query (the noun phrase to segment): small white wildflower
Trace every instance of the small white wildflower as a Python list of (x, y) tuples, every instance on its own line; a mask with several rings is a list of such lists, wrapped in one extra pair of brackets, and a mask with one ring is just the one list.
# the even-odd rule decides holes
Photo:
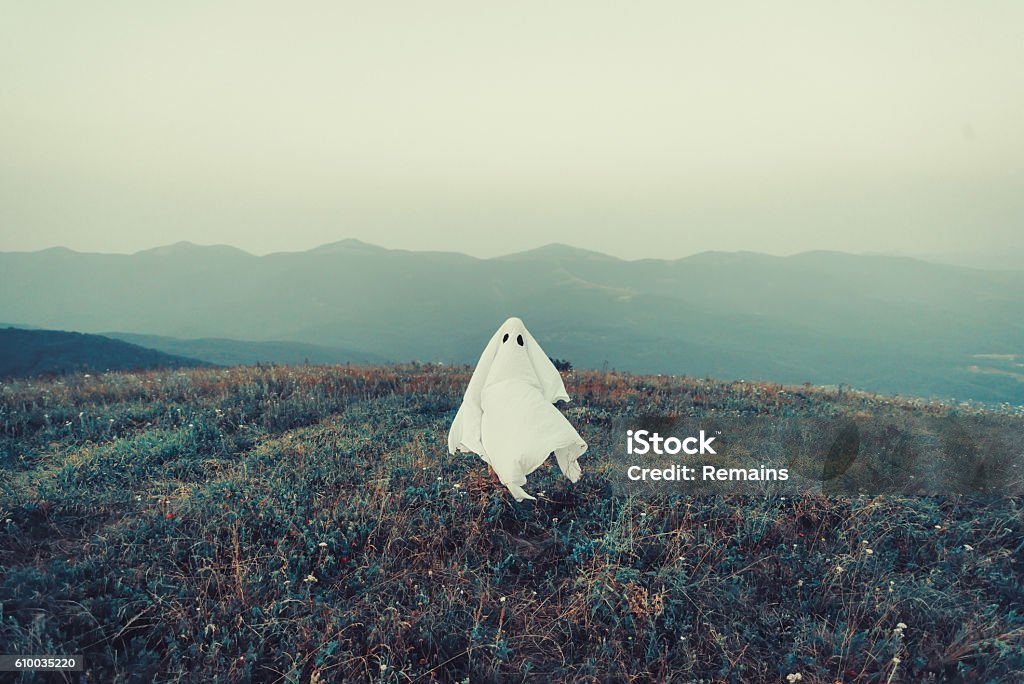
[(323, 548), (328, 546), (327, 542), (323, 541), (322, 540), (319, 544), (319, 547)]
[(306, 576), (306, 577), (304, 581), (308, 583), (314, 583), (318, 582), (318, 579), (311, 573)]
[(503, 596), (500, 599), (500, 601), (501, 603), (505, 603), (507, 599), (507, 597)]
[(802, 674), (798, 672), (796, 673), (791, 673), (786, 676), (786, 680), (791, 684), (794, 682), (801, 681), (802, 679)]
[(904, 630), (908, 627), (907, 626), (904, 622), (899, 622), (896, 626), (897, 629)]
[(938, 524), (937, 523), (934, 527), (934, 529), (939, 530), (943, 529), (942, 528), (942, 526)]
[(559, 522), (559, 518), (557, 517), (555, 517), (552, 519), (554, 523), (555, 523)]
[(893, 656), (892, 661), (894, 665), (894, 666), (898, 666), (901, 662), (901, 658), (897, 656)]
[(453, 485), (454, 490), (455, 489), (459, 489), (461, 488), (461, 484), (457, 483)]
[(836, 572), (838, 573), (842, 573), (844, 570), (842, 566), (841, 565), (837, 565), (835, 569)]
[(869, 548), (865, 550), (866, 554), (871, 555), (874, 553), (873, 549)]
[(972, 551), (975, 549), (969, 544), (965, 544), (963, 548), (967, 551)]

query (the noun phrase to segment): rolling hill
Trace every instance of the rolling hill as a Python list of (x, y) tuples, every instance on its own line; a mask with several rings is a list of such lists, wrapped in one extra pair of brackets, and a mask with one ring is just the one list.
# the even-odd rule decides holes
[(134, 370), (157, 368), (183, 368), (211, 365), (197, 359), (174, 355), (98, 335), (48, 330), (30, 330), (7, 328), (0, 330), (0, 378), (23, 377), (46, 375), (62, 375), (71, 373)]
[(350, 363), (365, 364), (381, 361), (380, 357), (368, 352), (355, 352), (334, 347), (296, 342), (264, 341), (250, 341), (216, 338), (186, 339), (164, 336), (111, 332), (106, 332), (105, 336), (158, 350), (170, 354), (186, 356), (225, 366), (265, 363), (296, 364), (339, 364)]

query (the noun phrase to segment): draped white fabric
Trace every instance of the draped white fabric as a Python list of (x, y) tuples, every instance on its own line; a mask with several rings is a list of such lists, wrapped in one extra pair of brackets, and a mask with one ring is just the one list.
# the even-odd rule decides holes
[(538, 467), (553, 453), (562, 472), (572, 482), (577, 482), (581, 474), (578, 458), (587, 450), (587, 444), (553, 404), (559, 401), (569, 401), (561, 375), (519, 318), (512, 317), (503, 323), (486, 346), (477, 364), (449, 433), (449, 452), (474, 452), (489, 464), (517, 501), (534, 498), (523, 490), (527, 475)]

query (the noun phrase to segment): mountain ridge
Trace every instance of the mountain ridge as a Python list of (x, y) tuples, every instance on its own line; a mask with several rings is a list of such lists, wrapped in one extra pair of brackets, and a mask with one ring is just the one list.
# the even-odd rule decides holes
[(478, 257), (462, 252), (447, 250), (420, 250), (386, 247), (355, 238), (344, 238), (302, 250), (276, 251), (258, 255), (238, 247), (221, 243), (211, 244), (200, 244), (185, 240), (147, 248), (130, 253), (83, 251), (58, 245), (34, 250), (7, 250), (0, 253), (29, 255), (56, 254), (126, 257), (143, 255), (162, 256), (207, 252), (231, 253), (258, 259), (283, 255), (365, 253), (425, 254), (458, 256), (477, 261), (485, 262), (523, 259), (584, 258), (627, 263), (651, 262), (662, 263), (692, 262), (750, 258), (770, 260), (794, 260), (814, 258), (860, 258), (886, 260), (896, 263), (923, 263), (945, 268), (989, 273), (1024, 272), (1024, 264), (1016, 268), (999, 267), (990, 269), (972, 265), (966, 265), (914, 255), (878, 252), (850, 252), (841, 250), (813, 249), (781, 255), (749, 250), (706, 250), (674, 258), (654, 257), (624, 258), (599, 251), (559, 242), (548, 243), (540, 246), (489, 257)]
[[(220, 338), (253, 344), (295, 343), (315, 346), (315, 356), (472, 363), (495, 328), (509, 315), (523, 318), (550, 355), (571, 360), (577, 367), (613, 366), (628, 371), (757, 379), (789, 383), (846, 384), (872, 391), (1024, 404), (1024, 389), (1016, 363), (996, 356), (1024, 352), (1024, 272), (990, 272), (894, 256), (858, 255), (820, 250), (782, 257), (751, 252), (707, 252), (680, 259), (624, 260), (557, 243), (513, 255), (483, 259), (457, 253), (393, 250), (357, 241), (342, 241), (318, 250), (257, 255), (186, 244), (158, 254), (96, 255), (70, 252), (0, 253), (0, 319), (37, 327), (193, 340)], [(235, 360), (263, 352), (235, 348)]]

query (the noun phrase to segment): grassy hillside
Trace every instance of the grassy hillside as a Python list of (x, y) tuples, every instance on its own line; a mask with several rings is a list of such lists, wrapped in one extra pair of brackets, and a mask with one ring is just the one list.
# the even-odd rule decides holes
[(135, 373), (4, 384), (0, 393), (0, 514), (0, 653), (85, 653), (89, 681), (383, 681), (783, 681), (799, 672), (803, 682), (1014, 681), (1024, 676), (1024, 515), (1018, 498), (978, 500), (961, 497), (709, 497), (650, 499), (612, 494), (609, 454), (596, 445), (611, 416), (644, 414), (826, 416), (854, 413), (868, 420), (948, 414), (950, 406), (846, 392), (599, 372), (574, 373), (566, 382), (574, 401), (564, 410), (594, 448), (583, 457), (584, 479), (572, 486), (553, 468), (541, 468), (529, 480), (540, 501), (520, 506), (487, 479), (478, 458), (447, 455), (445, 438), (470, 370), (416, 365), (373, 368), (239, 368)]
[(0, 330), (0, 378), (23, 377), (117, 370), (135, 370), (151, 368), (180, 368), (208, 365), (197, 359), (166, 353), (127, 342), (96, 335), (60, 331), (7, 328)]

